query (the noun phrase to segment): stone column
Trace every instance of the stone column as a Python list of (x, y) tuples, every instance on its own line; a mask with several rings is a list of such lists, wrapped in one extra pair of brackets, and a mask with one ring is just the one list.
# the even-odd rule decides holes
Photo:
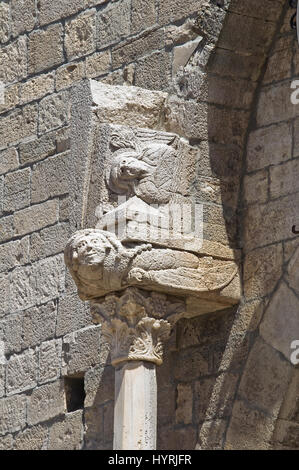
[(157, 399), (156, 366), (162, 364), (163, 348), (163, 343), (169, 336), (172, 321), (181, 317), (184, 310), (184, 303), (179, 301), (172, 302), (167, 299), (167, 295), (147, 292), (136, 288), (129, 288), (118, 294), (108, 295), (97, 302), (93, 301), (91, 310), (94, 322), (102, 324), (102, 334), (111, 347), (111, 361), (115, 368), (115, 397), (114, 420), (114, 450), (154, 450), (156, 446), (157, 412)]

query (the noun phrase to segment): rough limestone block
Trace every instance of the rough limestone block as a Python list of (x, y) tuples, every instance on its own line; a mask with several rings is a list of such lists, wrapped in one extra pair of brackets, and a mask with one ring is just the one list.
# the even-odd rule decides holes
[(48, 450), (78, 450), (82, 448), (83, 432), (83, 417), (82, 412), (83, 411), (79, 410), (72, 413), (68, 413), (63, 420), (58, 421), (51, 426), (49, 433), (49, 439)]
[(99, 76), (108, 72), (111, 68), (111, 54), (110, 50), (107, 50), (103, 52), (96, 53), (86, 58), (86, 77), (91, 78)]
[(91, 323), (91, 317), (88, 303), (80, 300), (76, 292), (74, 293), (67, 293), (65, 296), (61, 296), (59, 300), (57, 322), (56, 331), (56, 335), (60, 336), (73, 331), (78, 330), (87, 326)]
[(25, 83), (20, 86), (20, 103), (22, 104), (40, 99), (46, 95), (54, 92), (54, 76), (53, 72), (48, 74), (43, 74), (26, 81)]
[(13, 237), (14, 232), (13, 221), (13, 216), (9, 216), (5, 217), (2, 217), (0, 223), (0, 240), (1, 242), (9, 240)]
[(286, 275), (286, 279), (291, 288), (298, 293), (299, 289), (299, 285), (298, 280), (299, 275), (297, 267), (298, 265), (299, 251), (297, 248), (288, 266), (287, 272)]
[(7, 363), (6, 386), (6, 391), (7, 395), (11, 395), (34, 388), (37, 384), (36, 380), (37, 370), (37, 356), (35, 352), (31, 350), (28, 350), (20, 355), (16, 355), (11, 357)]
[(3, 113), (13, 109), (14, 108), (18, 105), (19, 105), (19, 91), (20, 87), (19, 83), (15, 83), (17, 84), (8, 85), (4, 87), (4, 104), (3, 101), (0, 105), (0, 113)]
[(12, 435), (9, 434), (2, 437), (0, 437), (0, 450), (12, 450), (13, 448), (13, 444), (14, 440)]
[(58, 381), (35, 388), (28, 399), (28, 424), (31, 425), (37, 424), (63, 414), (65, 413), (65, 395), (63, 381), (59, 379)]
[(17, 212), (14, 215), (15, 235), (23, 235), (37, 231), (49, 225), (55, 224), (58, 220), (58, 210), (59, 206), (57, 200), (52, 200), (40, 204), (34, 205), (30, 207)]
[[(11, 314), (6, 316), (3, 320), (0, 320), (0, 340), (4, 345), (4, 350), (5, 354), (17, 353), (21, 350), (22, 346), (22, 318), (20, 314)], [(1, 365), (1, 358), (0, 363)]]
[(15, 450), (45, 450), (47, 445), (48, 435), (48, 430), (46, 426), (37, 425), (18, 433), (15, 437), (13, 448)]
[(256, 130), (250, 133), (249, 138), (247, 152), (247, 165), (248, 171), (252, 171), (272, 165), (276, 165), (281, 163), (286, 160), (290, 159), (292, 154), (292, 129), (291, 124), (283, 123), (267, 127), (267, 128)]
[(39, 107), (39, 133), (42, 134), (61, 127), (67, 124), (69, 119), (69, 111), (68, 92), (64, 90), (63, 92), (56, 94), (51, 95), (45, 98), (40, 102)]
[(170, 82), (171, 72), (171, 62), (170, 55), (163, 51), (159, 52), (156, 52), (144, 58), (139, 60), (136, 66), (135, 77), (135, 85), (141, 87), (153, 90), (161, 90), (165, 89), (169, 86)]
[(19, 149), (20, 159), (20, 163), (23, 165), (29, 163), (33, 163), (39, 160), (41, 160), (56, 153), (56, 145), (55, 134), (51, 133), (41, 137), (37, 140), (36, 138), (25, 143), (20, 144)]
[(60, 67), (56, 72), (56, 90), (59, 91), (63, 89), (67, 88), (71, 86), (75, 83), (81, 80), (85, 77), (85, 62), (77, 62), (75, 63), (71, 63), (65, 66)]
[(0, 43), (4, 43), (7, 42), (10, 36), (10, 11), (9, 4), (2, 2), (1, 1), (0, 8)]
[(290, 161), (278, 166), (270, 168), (270, 197), (274, 199), (291, 193), (295, 193), (298, 189), (299, 169), (299, 159)]
[(0, 153), (0, 174), (4, 174), (8, 172), (8, 171), (12, 171), (18, 168), (19, 164), (18, 158), (18, 154), (17, 150), (13, 147), (10, 148)]
[(53, 157), (51, 157), (44, 161), (35, 165), (33, 169), (31, 181), (31, 199), (32, 203), (36, 203), (70, 192), (71, 181), (70, 180), (73, 169), (73, 160), (70, 151)]
[(268, 199), (269, 174), (267, 170), (262, 170), (250, 175), (246, 175), (244, 179), (244, 193), (245, 200), (247, 204), (256, 203), (265, 203)]
[(18, 267), (11, 273), (11, 284), (9, 300), (11, 307), (16, 312), (33, 306), (35, 301), (33, 288), (30, 282), (33, 273), (33, 269), (29, 267), (24, 268)]
[(132, 40), (127, 44), (116, 46), (113, 50), (112, 54), (112, 58), (113, 68), (115, 69), (122, 66), (134, 61), (143, 56), (149, 54), (154, 50), (158, 49), (162, 49), (164, 45), (164, 30), (157, 30), (147, 34), (138, 39)]
[(2, 298), (3, 300), (0, 305), (0, 318), (6, 314), (7, 313), (9, 313), (9, 309), (10, 289), (10, 275), (2, 274), (0, 274), (0, 287), (2, 294)]
[(26, 396), (19, 395), (11, 397), (0, 399), (0, 414), (1, 418), (0, 423), (0, 435), (3, 435), (12, 432), (18, 431), (24, 427), (26, 422)]
[(66, 21), (65, 30), (65, 48), (68, 60), (70, 60), (90, 54), (95, 51), (96, 47), (95, 29), (96, 23), (96, 11), (97, 10), (93, 9), (76, 16), (74, 19)]
[(160, 3), (159, 14), (159, 24), (167, 24), (179, 20), (192, 14), (199, 10), (200, 6), (204, 3), (204, 0), (186, 0), (183, 2), (180, 0), (164, 0)]
[(24, 32), (31, 31), (34, 27), (36, 23), (37, 17), (35, 5), (35, 0), (12, 0), (11, 5), (11, 13), (12, 33), (14, 37)]
[(190, 384), (178, 384), (177, 389), (176, 407), (175, 416), (175, 420), (176, 424), (188, 424), (192, 423), (193, 398), (192, 388)]
[(208, 109), (206, 103), (186, 102), (175, 97), (170, 97), (167, 101), (167, 106), (165, 128), (170, 132), (174, 132), (189, 138), (196, 138), (205, 140), (208, 138), (207, 117)]
[(115, 384), (115, 371), (114, 367), (110, 366), (97, 366), (90, 369), (86, 372), (85, 377), (84, 384), (86, 396), (85, 399), (84, 406), (87, 407), (99, 406), (111, 400), (113, 396)]
[(299, 305), (299, 301), (291, 289), (288, 288), (284, 281), (282, 282), (272, 298), (264, 315), (260, 328), (261, 335), (267, 343), (284, 355), (286, 359), (290, 361), (290, 357), (292, 352), (291, 346), (292, 342), (299, 339), (298, 313)]
[[(75, 13), (81, 9), (83, 9), (91, 5), (88, 5), (87, 0), (64, 0), (62, 3), (61, 0), (40, 0), (38, 7), (39, 11), (39, 19), (41, 26), (61, 19), (62, 18), (69, 16)], [(101, 1), (97, 3), (102, 3)]]
[(26, 78), (27, 74), (27, 40), (26, 36), (22, 36), (6, 46), (2, 47), (0, 50), (0, 80), (6, 84)]
[(47, 29), (36, 31), (30, 34), (29, 39), (29, 71), (31, 74), (35, 74), (44, 70), (49, 69), (64, 62), (63, 45), (63, 28), (61, 24), (56, 24), (48, 27)]
[(63, 367), (62, 371), (63, 375), (68, 375), (85, 372), (91, 367), (99, 363), (100, 353), (100, 336), (101, 326), (91, 326), (65, 336), (63, 340)]
[(60, 375), (61, 357), (62, 344), (61, 340), (52, 340), (41, 344), (39, 354), (39, 369), (38, 380), (39, 384), (45, 383), (51, 381), (58, 379)]
[(37, 105), (28, 105), (14, 111), (2, 118), (0, 122), (0, 135), (2, 136), (0, 144), (0, 148), (3, 148), (10, 144), (18, 143), (24, 139), (36, 134), (37, 130), (37, 126), (38, 110)]
[(120, 2), (111, 4), (109, 3), (107, 7), (99, 11), (97, 21), (97, 32), (98, 40), (97, 45), (99, 49), (107, 45), (115, 42), (119, 42), (122, 38), (128, 36), (130, 33), (130, 10), (131, 4), (130, 0), (121, 0)]
[(200, 425), (199, 433), (197, 443), (195, 449), (198, 450), (222, 450), (227, 426), (227, 421), (223, 419), (219, 420), (210, 420), (205, 422)]
[(132, 0), (132, 5), (131, 28), (131, 34), (134, 34), (152, 26), (155, 25), (157, 19), (156, 4), (155, 0)]
[(57, 308), (53, 301), (38, 307), (34, 307), (24, 311), (22, 314), (23, 321), (22, 330), (22, 348), (34, 347), (34, 346), (38, 345), (43, 341), (52, 337), (55, 335), (55, 331)]
[(13, 172), (6, 175), (4, 182), (4, 195), (3, 210), (9, 212), (13, 212), (20, 209), (24, 208), (30, 204), (30, 183), (31, 171), (28, 167), (26, 169)]
[(128, 87), (112, 86), (91, 80), (90, 82), (94, 103), (98, 106), (97, 111), (97, 115), (101, 122), (109, 122), (117, 124), (158, 129), (160, 125), (161, 116), (164, 110), (165, 101), (167, 96), (165, 93), (139, 89), (135, 87)]
[[(39, 232), (32, 234), (30, 238), (30, 258), (32, 262), (36, 261), (44, 257), (51, 256), (63, 252), (66, 243), (70, 235), (70, 231), (69, 226), (66, 222), (61, 224), (55, 225), (44, 229)], [(0, 252), (1, 254), (1, 247)]]
[(291, 85), (291, 80), (289, 80), (280, 84), (276, 84), (262, 89), (259, 98), (257, 110), (257, 126), (260, 127), (288, 120), (297, 117), (299, 114), (298, 106), (294, 105), (291, 100), (291, 95), (292, 91), (290, 87)]
[[(37, 303), (43, 303), (47, 302), (52, 299), (59, 297), (64, 290), (65, 286), (65, 269), (63, 255), (61, 254), (42, 260), (38, 262), (33, 265), (33, 277), (34, 293)], [(43, 282), (39, 282), (42, 278)]]

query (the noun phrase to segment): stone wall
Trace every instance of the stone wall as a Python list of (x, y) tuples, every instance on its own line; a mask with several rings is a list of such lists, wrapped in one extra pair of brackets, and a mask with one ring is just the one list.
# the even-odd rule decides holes
[[(288, 347), (298, 333), (298, 284), (295, 271), (298, 241), (290, 229), (296, 223), (298, 158), (297, 116), (299, 108), (290, 103), (290, 81), (296, 77), (298, 54), (294, 33), (289, 30), (290, 11), (284, 0), (223, 0), (219, 1), (187, 0), (12, 0), (0, 2), (0, 79), (5, 85), (5, 102), (0, 107), (0, 280), (2, 296), (0, 310), (0, 449), (112, 449), (114, 370), (109, 364), (108, 352), (101, 346), (100, 327), (92, 326), (88, 305), (78, 299), (75, 286), (64, 266), (63, 250), (68, 238), (81, 224), (70, 215), (81, 196), (83, 162), (70, 151), (70, 87), (89, 77), (111, 84), (123, 84), (170, 92), (171, 110), (168, 129), (184, 136), (200, 154), (195, 187), (198, 202), (204, 203), (205, 236), (237, 250), (243, 249), (242, 275), (244, 294), (239, 308), (180, 322), (169, 341), (164, 363), (158, 370), (158, 448), (163, 449), (276, 448), (282, 447), (298, 448), (298, 370), (290, 364)], [(80, 391), (83, 376), (86, 396), (84, 403)]]

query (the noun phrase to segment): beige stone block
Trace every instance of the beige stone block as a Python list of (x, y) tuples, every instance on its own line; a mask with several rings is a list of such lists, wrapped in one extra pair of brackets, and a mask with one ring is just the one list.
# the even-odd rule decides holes
[(37, 100), (41, 98), (50, 93), (54, 93), (54, 76), (52, 73), (40, 75), (29, 80), (20, 86), (20, 99), (21, 105), (28, 102)]
[(18, 431), (25, 427), (26, 419), (26, 396), (21, 395), (0, 399), (0, 414), (1, 418), (0, 425), (0, 435), (3, 435), (12, 432)]
[(220, 420), (210, 420), (203, 423), (199, 425), (198, 438), (197, 443), (195, 449), (198, 450), (219, 450), (223, 449), (223, 447), (227, 425), (227, 421), (222, 419)]
[(16, 107), (19, 103), (19, 93), (20, 85), (18, 84), (14, 84), (10, 86), (5, 86), (4, 91), (4, 101), (3, 105), (1, 102), (0, 107), (0, 113), (3, 113), (8, 111)]
[(38, 139), (35, 138), (20, 144), (19, 149), (20, 158), (20, 162), (22, 165), (35, 162), (39, 160), (43, 160), (43, 159), (56, 153), (56, 146), (55, 135), (51, 134), (47, 134), (42, 136)]
[(1, 242), (9, 240), (12, 238), (13, 238), (14, 231), (13, 222), (13, 216), (8, 216), (6, 217), (2, 217), (0, 221), (0, 240)]
[(13, 448), (13, 444), (14, 440), (12, 435), (8, 434), (8, 435), (1, 437), (0, 438), (0, 450), (12, 450)]
[(232, 77), (234, 79), (237, 77), (247, 79), (254, 81), (258, 80), (261, 70), (265, 60), (265, 56), (264, 53), (256, 53), (253, 55), (245, 55), (241, 54), (236, 51), (227, 50), (217, 47), (212, 55), (208, 65), (208, 70), (222, 76)]
[(2, 2), (1, 1), (0, 8), (0, 43), (4, 43), (7, 42), (10, 36), (10, 31), (11, 27), (10, 22), (10, 9), (9, 4)]
[(64, 126), (69, 122), (70, 107), (68, 91), (62, 91), (62, 92), (51, 95), (44, 98), (42, 100), (39, 104), (39, 133), (42, 134)]
[(145, 55), (150, 54), (153, 50), (162, 49), (164, 45), (164, 30), (157, 30), (152, 32), (145, 34), (140, 38), (133, 40), (126, 44), (122, 44), (113, 48), (112, 55), (112, 60), (113, 68), (115, 69), (134, 61)]
[(171, 80), (171, 62), (170, 55), (166, 52), (162, 51), (160, 52), (156, 52), (142, 59), (140, 59), (136, 65), (135, 78), (135, 86), (142, 87), (147, 89), (156, 90), (162, 90), (166, 89), (169, 85)]
[(287, 421), (279, 419), (276, 426), (275, 433), (273, 437), (274, 441), (279, 443), (285, 447), (289, 448), (289, 450), (297, 450), (299, 447), (298, 443), (299, 441), (299, 424), (297, 423)]
[(0, 174), (4, 174), (10, 171), (17, 169), (19, 165), (18, 157), (18, 153), (16, 149), (17, 148), (12, 147), (5, 150), (0, 153)]
[(276, 22), (281, 14), (282, 8), (284, 4), (283, 0), (265, 0), (262, 5), (259, 0), (252, 0), (250, 4), (245, 0), (232, 0), (228, 6), (229, 11), (239, 14), (243, 16), (254, 16), (252, 17), (263, 19), (267, 16), (267, 21)]
[(298, 191), (299, 169), (299, 159), (291, 160), (281, 165), (274, 167), (270, 167), (270, 195), (272, 199), (282, 196)]
[(250, 133), (248, 142), (247, 155), (247, 167), (248, 171), (254, 171), (272, 165), (276, 165), (290, 159), (292, 154), (292, 130), (291, 125), (287, 123), (273, 125), (263, 129), (259, 129)]
[(35, 31), (29, 35), (29, 71), (31, 74), (35, 74), (44, 70), (49, 69), (64, 62), (63, 45), (63, 28), (61, 24), (50, 25), (47, 29)]
[(193, 396), (192, 389), (191, 385), (187, 384), (178, 384), (177, 389), (176, 407), (175, 416), (175, 420), (176, 424), (188, 424), (192, 423), (193, 407)]
[(245, 257), (244, 272), (244, 292), (247, 300), (258, 297), (262, 297), (270, 294), (273, 290), (282, 273), (283, 256), (281, 244), (258, 249), (251, 252)]
[(159, 24), (166, 24), (177, 21), (194, 13), (198, 11), (200, 7), (204, 4), (204, 0), (186, 0), (183, 2), (180, 0), (163, 0), (160, 5), (159, 12)]
[(96, 53), (86, 58), (86, 75), (89, 79), (90, 78), (96, 77), (108, 72), (110, 70), (111, 66), (111, 54), (110, 50), (107, 50), (107, 51)]
[(78, 62), (76, 63), (72, 63), (65, 66), (60, 67), (56, 72), (56, 90), (59, 91), (63, 89), (67, 88), (71, 86), (85, 77), (85, 62)]
[(292, 366), (283, 359), (278, 351), (265, 342), (260, 338), (258, 338), (250, 352), (240, 384), (238, 394), (249, 406), (264, 410), (267, 414), (277, 418), (290, 382), (291, 376)]
[(292, 374), (292, 378), (287, 391), (283, 404), (281, 408), (279, 417), (286, 420), (296, 422), (298, 425), (299, 421), (299, 369), (294, 367)]
[(47, 427), (45, 427), (38, 425), (25, 430), (22, 432), (18, 433), (15, 437), (13, 448), (15, 450), (45, 450), (47, 445), (48, 431)]
[(29, 31), (33, 29), (36, 23), (37, 18), (37, 14), (35, 4), (35, 0), (11, 0), (11, 22), (12, 26), (11, 27), (13, 36), (17, 36), (22, 33)]
[(45, 383), (51, 381), (58, 379), (60, 375), (61, 361), (62, 345), (61, 340), (50, 340), (52, 341), (45, 342), (41, 344), (39, 352), (39, 365), (38, 380), (39, 384)]
[(173, 374), (176, 379), (182, 381), (191, 381), (209, 373), (209, 351), (207, 347), (193, 347), (175, 354), (175, 362)]
[(83, 411), (79, 410), (72, 413), (68, 413), (63, 420), (58, 421), (51, 426), (49, 433), (49, 437), (48, 450), (78, 450), (82, 448), (83, 432), (83, 419), (82, 412)]
[(3, 148), (10, 144), (18, 143), (24, 139), (36, 134), (37, 130), (37, 120), (38, 116), (37, 112), (38, 110), (36, 105), (28, 105), (20, 109), (13, 111), (1, 119), (0, 124), (0, 134), (3, 136), (0, 143), (0, 148)]
[(36, 380), (37, 366), (37, 357), (34, 351), (29, 350), (20, 355), (15, 355), (10, 358), (7, 364), (6, 379), (6, 391), (7, 395), (10, 395), (22, 392), (34, 388), (37, 384)]
[(58, 212), (59, 206), (57, 200), (53, 200), (40, 204), (34, 205), (30, 207), (17, 212), (14, 215), (15, 235), (24, 235), (41, 229), (58, 221)]
[(188, 138), (208, 139), (207, 119), (208, 109), (207, 105), (203, 103), (187, 102), (174, 97), (170, 97), (167, 102), (165, 127), (167, 131), (177, 133)]
[(298, 293), (299, 291), (299, 280), (298, 265), (299, 253), (299, 249), (297, 249), (291, 259), (289, 263), (286, 275), (286, 278), (289, 285), (292, 288)]
[[(61, 0), (40, 0), (38, 7), (39, 11), (39, 20), (41, 25), (49, 24), (62, 18), (72, 15), (80, 10), (92, 5), (92, 0), (64, 0), (61, 3)], [(97, 0), (94, 4), (100, 4), (108, 0)]]
[(157, 17), (155, 0), (132, 0), (131, 27), (131, 34), (137, 33), (147, 28), (149, 28), (155, 25)]
[(277, 242), (294, 237), (291, 230), (294, 223), (298, 217), (299, 193), (293, 195), (287, 196), (270, 202), (266, 204), (256, 205), (250, 206), (247, 211), (245, 218), (244, 229), (245, 227), (244, 233), (245, 249), (248, 250), (261, 246)]
[(115, 380), (115, 371), (114, 367), (110, 366), (96, 366), (91, 368), (86, 372), (84, 381), (85, 391), (86, 395), (84, 405), (86, 407), (98, 406), (103, 404), (109, 401), (113, 398), (114, 394)]
[(37, 233), (33, 233), (30, 238), (30, 258), (33, 262), (43, 258), (44, 257), (51, 256), (63, 252), (67, 242), (71, 234), (69, 224), (65, 223), (61, 223), (44, 229)]
[(288, 80), (282, 83), (272, 85), (261, 90), (257, 110), (257, 126), (260, 127), (275, 123), (282, 121), (286, 121), (296, 117), (299, 113), (299, 108), (291, 102), (291, 96), (294, 90), (291, 89), (291, 81)]
[(65, 396), (63, 382), (64, 381), (60, 380), (34, 389), (30, 396), (28, 398), (28, 406), (27, 417), (29, 425), (34, 425), (48, 420), (55, 417), (65, 414)]
[(4, 193), (3, 208), (5, 211), (12, 212), (24, 208), (30, 204), (30, 184), (31, 170), (28, 168), (24, 169), (9, 173), (5, 176), (4, 183)]
[(64, 353), (62, 365), (62, 374), (65, 375), (76, 374), (84, 372), (99, 363), (100, 355), (100, 336), (101, 326), (88, 326), (88, 327), (65, 336), (63, 342), (63, 349)]
[(27, 77), (27, 40), (26, 36), (22, 36), (17, 39), (6, 46), (3, 46), (0, 50), (0, 79), (6, 85), (11, 82), (18, 81)]
[[(10, 314), (3, 318), (0, 322), (0, 338), (4, 343), (4, 351), (6, 355), (19, 352), (21, 350), (22, 342), (22, 319), (20, 314)], [(0, 361), (0, 366), (2, 366), (2, 358)]]
[(91, 324), (91, 317), (88, 303), (80, 300), (78, 296), (77, 292), (73, 293), (67, 293), (67, 295), (61, 297), (59, 302), (58, 311), (56, 331), (57, 337), (85, 327)]
[(246, 403), (241, 400), (237, 400), (234, 405), (232, 415), (226, 435), (225, 450), (267, 450), (271, 448), (271, 439), (275, 428), (276, 418), (268, 416), (261, 411), (248, 406)]
[(121, 0), (120, 2), (111, 4), (110, 1), (107, 6), (99, 11), (97, 19), (97, 46), (99, 49), (109, 44), (117, 42), (130, 34), (131, 0)]
[(54, 336), (55, 334), (57, 308), (53, 302), (50, 302), (45, 305), (40, 306), (31, 308), (23, 312), (22, 337), (22, 348), (33, 347)]
[(91, 53), (95, 51), (96, 45), (95, 29), (96, 23), (96, 11), (95, 9), (89, 10), (76, 16), (73, 20), (67, 20), (65, 26), (65, 48), (68, 60), (84, 56)]
[(236, 80), (229, 79), (217, 76), (212, 76), (208, 78), (207, 93), (207, 100), (211, 103), (227, 106), (234, 108), (250, 109), (252, 102), (255, 89), (255, 83), (239, 78)]
[(291, 240), (284, 242), (284, 260), (285, 262), (289, 261), (295, 252), (299, 245), (299, 237), (298, 237)]
[(268, 60), (267, 67), (264, 78), (264, 82), (265, 84), (290, 78), (292, 73), (291, 66), (292, 68), (292, 64), (290, 60), (290, 54), (292, 51), (292, 44), (289, 49), (281, 50), (274, 53)]
[(269, 178), (269, 174), (267, 170), (261, 170), (256, 173), (245, 176), (244, 181), (244, 189), (245, 201), (249, 204), (254, 203), (258, 203), (258, 202), (262, 203), (266, 202), (268, 198)]

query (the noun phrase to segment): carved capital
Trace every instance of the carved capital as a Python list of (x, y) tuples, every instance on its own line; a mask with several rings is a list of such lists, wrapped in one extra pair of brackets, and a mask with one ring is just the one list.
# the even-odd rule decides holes
[(156, 292), (149, 292), (134, 288), (129, 288), (118, 294), (112, 294), (100, 299), (91, 302), (91, 310), (94, 323), (102, 323), (102, 333), (105, 340), (111, 347), (111, 356), (112, 364), (115, 366), (124, 361), (145, 361), (152, 362), (158, 365), (162, 364), (163, 352), (163, 342), (168, 338), (172, 323), (182, 317), (185, 311), (185, 304), (181, 301)]

